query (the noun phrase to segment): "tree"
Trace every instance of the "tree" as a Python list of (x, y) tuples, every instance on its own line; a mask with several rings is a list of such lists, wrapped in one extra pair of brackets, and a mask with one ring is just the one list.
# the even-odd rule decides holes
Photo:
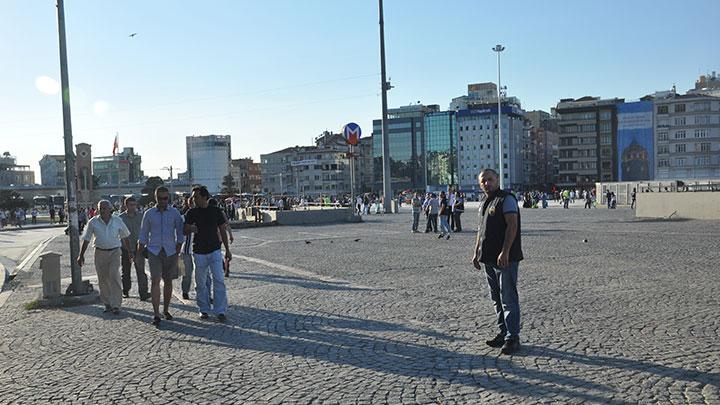
[(143, 195), (139, 198), (138, 204), (145, 206), (149, 205), (150, 202), (154, 201), (154, 192), (157, 187), (164, 185), (164, 181), (158, 176), (152, 176), (147, 179), (145, 183), (145, 187), (142, 188), (141, 192)]
[(238, 190), (235, 185), (235, 181), (232, 175), (228, 174), (229, 175), (224, 176), (222, 184), (221, 195), (228, 196), (238, 194)]
[(19, 207), (20, 208), (29, 208), (29, 203), (22, 198), (19, 193), (13, 190), (0, 190), (0, 209), (9, 210), (14, 210)]

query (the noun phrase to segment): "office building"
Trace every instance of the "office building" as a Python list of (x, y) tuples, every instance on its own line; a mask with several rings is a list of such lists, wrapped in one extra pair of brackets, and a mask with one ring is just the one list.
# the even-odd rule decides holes
[(44, 155), (39, 162), (41, 178), (41, 182), (42, 186), (65, 187), (65, 155)]
[(434, 191), (445, 190), (457, 184), (457, 157), (458, 137), (455, 111), (430, 112), (424, 116), (425, 146), (424, 151), (427, 183), (426, 187), (427, 191), (434, 190)]
[(231, 149), (231, 139), (230, 135), (208, 135), (204, 136), (186, 136), (187, 176), (191, 184), (195, 185), (197, 184), (206, 186), (209, 192), (213, 194), (219, 193), (222, 188), (223, 178), (230, 173)]
[[(427, 186), (427, 175), (425, 153), (425, 134), (424, 129), (425, 115), (439, 111), (439, 105), (426, 105), (418, 104), (388, 110), (388, 129), (391, 189), (394, 196), (400, 191), (415, 190), (425, 190)], [(380, 193), (383, 189), (383, 155), (382, 120), (373, 120), (373, 171), (374, 181), (373, 191)]]
[(558, 161), (558, 145), (559, 141), (556, 121), (554, 117), (545, 111), (538, 110), (525, 113), (525, 137), (523, 158), (524, 162), (525, 174), (524, 174), (526, 189), (536, 189), (549, 192), (557, 181)]
[(261, 155), (261, 163), (262, 187), (263, 191), (272, 195), (297, 195), (313, 197), (324, 196), (340, 198), (351, 193), (351, 179), (348, 155), (349, 148), (342, 135), (326, 132), (316, 138), (314, 146), (298, 146), (286, 148), (272, 153)]
[(672, 91), (656, 92), (654, 98), (654, 132), (656, 153), (655, 162), (655, 180), (705, 179), (720, 178), (720, 97), (715, 97), (704, 94), (691, 93), (680, 95)]
[(33, 185), (35, 182), (35, 173), (31, 170), (29, 165), (18, 165), (15, 157), (8, 152), (4, 152), (2, 156), (0, 156), (0, 186), (10, 186)]
[(478, 174), (483, 168), (492, 168), (503, 176), (505, 189), (518, 189), (522, 187), (524, 170), (522, 156), (523, 151), (524, 119), (523, 112), (518, 105), (503, 102), (501, 112), (503, 164), (503, 168), (499, 168), (498, 141), (498, 112), (496, 103), (487, 104), (475, 103), (468, 105), (468, 109), (456, 111), (458, 142), (458, 183), (461, 189), (470, 192), (474, 190), (479, 191)]
[(355, 149), (356, 157), (356, 168), (357, 166), (356, 177), (357, 181), (356, 188), (356, 193), (365, 193), (373, 191), (374, 179), (373, 145), (373, 136), (371, 135), (360, 139), (359, 144)]
[(92, 173), (98, 180), (98, 184), (122, 184), (135, 183), (143, 180), (144, 175), (141, 166), (141, 156), (135, 153), (133, 147), (126, 147), (119, 153), (113, 156), (107, 156), (97, 157), (92, 160)]
[(253, 162), (252, 158), (242, 158), (240, 159), (232, 159), (230, 165), (230, 174), (233, 178), (235, 183), (235, 188), (241, 193), (257, 193), (261, 191), (261, 185), (262, 181), (260, 163)]
[(596, 182), (608, 182), (617, 180), (617, 105), (625, 100), (616, 98), (608, 99), (587, 96), (577, 99), (561, 99), (554, 110), (558, 118), (559, 138), (559, 162), (558, 183), (559, 187), (567, 187), (589, 189), (594, 187)]

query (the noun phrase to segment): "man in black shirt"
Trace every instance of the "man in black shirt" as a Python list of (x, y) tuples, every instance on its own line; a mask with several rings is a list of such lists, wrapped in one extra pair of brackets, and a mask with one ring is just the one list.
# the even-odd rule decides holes
[(498, 175), (493, 169), (484, 169), (479, 176), (480, 186), (485, 193), (485, 197), (481, 202), (477, 240), (474, 252), (473, 264), (477, 269), (485, 271), (497, 318), (497, 322), (500, 332), (494, 339), (485, 342), (492, 347), (501, 347), (502, 354), (511, 354), (519, 350), (520, 311), (517, 287), (518, 266), (523, 257), (521, 246), (520, 214), (517, 201), (514, 195), (498, 188)]
[(185, 234), (193, 233), (193, 258), (195, 270), (196, 292), (196, 297), (201, 319), (207, 319), (210, 311), (209, 290), (206, 284), (209, 271), (212, 278), (213, 294), (213, 309), (219, 321), (224, 322), (226, 318), (227, 304), (227, 294), (224, 280), (223, 267), (223, 256), (221, 250), (221, 238), (225, 251), (225, 259), (231, 260), (232, 256), (229, 246), (226, 228), (227, 224), (221, 210), (216, 207), (209, 207), (208, 202), (210, 195), (207, 189), (203, 186), (199, 186), (192, 189), (192, 197), (195, 207), (186, 212), (184, 230)]

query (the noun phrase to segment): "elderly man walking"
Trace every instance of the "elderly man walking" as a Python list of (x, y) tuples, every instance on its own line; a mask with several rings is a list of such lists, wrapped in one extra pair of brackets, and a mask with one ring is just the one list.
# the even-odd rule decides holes
[(485, 197), (481, 202), (477, 240), (472, 261), (476, 269), (485, 271), (496, 315), (499, 332), (494, 338), (485, 343), (492, 347), (501, 347), (502, 354), (512, 354), (519, 350), (520, 310), (517, 288), (518, 266), (523, 257), (521, 246), (521, 238), (520, 215), (517, 201), (513, 194), (498, 188), (498, 173), (491, 169), (484, 169), (479, 176), (480, 186), (485, 193)]
[(183, 218), (178, 210), (169, 205), (169, 190), (162, 186), (155, 189), (155, 197), (156, 203), (155, 207), (148, 209), (143, 216), (137, 248), (139, 253), (147, 248), (148, 260), (151, 276), (151, 299), (154, 311), (153, 324), (159, 325), (161, 320), (159, 311), (160, 295), (160, 280), (164, 282), (163, 294), (164, 298), (163, 305), (163, 314), (166, 320), (172, 320), (173, 318), (169, 311), (173, 288), (172, 282), (179, 277), (178, 258), (184, 240), (183, 229)]
[[(99, 291), (101, 300), (105, 306), (105, 312), (111, 312), (118, 315), (122, 302), (122, 289), (120, 269), (121, 254), (120, 250), (121, 244), (127, 251), (132, 252), (128, 239), (130, 232), (122, 220), (118, 217), (111, 214), (112, 207), (110, 202), (102, 199), (98, 204), (99, 215), (92, 218), (87, 225), (84, 233), (82, 247), (77, 261), (79, 266), (83, 266), (85, 261), (84, 255), (90, 242), (94, 240), (95, 253), (94, 262), (98, 280)], [(134, 255), (130, 252), (130, 258)]]

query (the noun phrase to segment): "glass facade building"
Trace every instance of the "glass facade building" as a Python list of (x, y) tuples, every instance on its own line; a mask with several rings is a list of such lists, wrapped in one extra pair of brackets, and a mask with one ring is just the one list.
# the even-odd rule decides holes
[(425, 140), (425, 161), (427, 184), (427, 190), (445, 190), (449, 186), (457, 184), (457, 144), (458, 146), (455, 112), (451, 111), (428, 113), (424, 118)]
[[(427, 180), (425, 147), (425, 137), (424, 118), (426, 114), (439, 111), (439, 105), (413, 105), (394, 109), (388, 110), (388, 129), (391, 175), (391, 187), (393, 194), (407, 190), (422, 190), (426, 188)], [(373, 120), (373, 191), (381, 193), (383, 186), (383, 159), (382, 120)]]

